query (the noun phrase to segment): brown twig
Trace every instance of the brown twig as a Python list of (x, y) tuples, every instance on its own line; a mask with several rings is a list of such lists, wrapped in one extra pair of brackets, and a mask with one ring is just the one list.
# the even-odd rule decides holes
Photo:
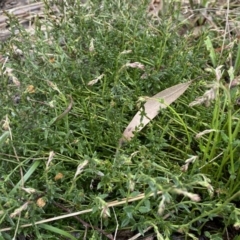
[(70, 101), (69, 105), (68, 106), (64, 111), (64, 112), (59, 115), (53, 122), (53, 123), (50, 124), (52, 124), (63, 118), (64, 117), (69, 113), (72, 108), (73, 104), (73, 100), (71, 96), (72, 95), (69, 95)]

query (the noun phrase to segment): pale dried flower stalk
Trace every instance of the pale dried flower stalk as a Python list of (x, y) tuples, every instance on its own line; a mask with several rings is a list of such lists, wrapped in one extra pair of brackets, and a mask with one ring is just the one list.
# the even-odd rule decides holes
[(89, 51), (90, 52), (94, 52), (95, 51), (94, 44), (94, 39), (92, 38), (90, 42)]
[(138, 62), (132, 62), (134, 63), (129, 63), (125, 64), (126, 67), (137, 68), (143, 70), (144, 70), (144, 65), (142, 63)]
[(32, 188), (26, 188), (22, 187), (22, 191), (23, 190), (29, 194), (31, 194), (36, 193), (36, 189)]
[(223, 70), (222, 72), (221, 69), (223, 66), (223, 65), (219, 66), (215, 69), (216, 78), (217, 82), (220, 82), (221, 78), (223, 74)]
[(84, 160), (83, 163), (79, 164), (77, 168), (77, 170), (75, 174), (74, 178), (75, 180), (77, 176), (82, 172), (84, 168), (88, 163), (89, 161), (88, 160)]
[(195, 160), (199, 157), (197, 156), (192, 156), (186, 160), (185, 163), (181, 168), (182, 171), (185, 172), (188, 170), (189, 164), (195, 162)]
[(55, 155), (54, 151), (50, 151), (47, 164), (46, 163), (46, 168), (48, 171), (49, 165), (53, 159), (54, 155)]
[(62, 94), (58, 87), (57, 88), (57, 84), (56, 84), (51, 81), (47, 80), (47, 82), (49, 86), (60, 94)]
[(3, 121), (3, 125), (2, 126), (3, 130), (8, 131), (10, 130), (10, 121), (8, 117), (8, 115), (6, 115), (4, 120)]
[(133, 192), (135, 188), (135, 181), (131, 179), (129, 181), (129, 188), (131, 192)]
[(87, 85), (90, 86), (94, 85), (95, 84), (104, 77), (104, 74), (101, 74), (100, 76), (95, 79), (94, 79), (90, 81), (89, 81)]
[(207, 70), (212, 72), (214, 71), (216, 76), (216, 81), (212, 84), (208, 86), (212, 88), (208, 90), (203, 94), (204, 95), (195, 99), (197, 100), (195, 100), (188, 105), (191, 107), (192, 107), (196, 105), (200, 105), (200, 104), (204, 103), (206, 107), (209, 107), (211, 101), (216, 99), (217, 98), (218, 90), (220, 87), (220, 82), (223, 72), (221, 69), (223, 67), (222, 65), (218, 67), (215, 70), (209, 69)]
[(195, 138), (198, 139), (202, 137), (204, 135), (212, 132), (216, 132), (218, 130), (212, 129), (207, 129), (209, 130), (205, 130), (197, 134), (196, 134)]
[(28, 202), (25, 203), (20, 207), (14, 210), (14, 212), (10, 214), (10, 217), (13, 218), (18, 215), (23, 211), (27, 209), (28, 205)]
[(215, 99), (216, 99), (217, 93), (217, 89), (219, 89), (214, 87), (212, 88), (211, 89), (206, 91), (203, 96), (196, 98), (196, 100), (195, 100), (188, 105), (191, 107), (192, 107), (196, 105), (201, 105), (199, 104), (205, 103), (206, 108), (207, 107), (209, 106), (211, 101)]
[(195, 202), (199, 202), (201, 199), (199, 195), (198, 194), (194, 194), (186, 191), (187, 190), (179, 189), (175, 188), (174, 191), (175, 193), (183, 195), (189, 198), (193, 201)]
[(163, 194), (162, 199), (159, 205), (158, 209), (158, 213), (160, 216), (164, 213), (165, 207), (165, 198)]
[(125, 50), (120, 53), (121, 55), (128, 54), (132, 52), (132, 50)]

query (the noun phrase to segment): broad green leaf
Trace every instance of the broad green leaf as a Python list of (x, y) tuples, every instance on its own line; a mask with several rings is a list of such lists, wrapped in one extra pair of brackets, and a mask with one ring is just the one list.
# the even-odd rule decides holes
[(140, 206), (139, 209), (138, 209), (140, 213), (146, 213), (150, 211), (152, 209), (148, 209), (150, 208), (144, 206)]

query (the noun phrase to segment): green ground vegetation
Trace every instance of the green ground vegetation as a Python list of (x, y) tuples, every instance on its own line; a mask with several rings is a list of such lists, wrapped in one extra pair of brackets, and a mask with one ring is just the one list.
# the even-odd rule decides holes
[[(176, 236), (186, 239), (197, 239), (201, 235), (213, 239), (221, 239), (233, 230), (237, 240), (240, 223), (240, 159), (239, 134), (240, 124), (238, 76), (240, 67), (240, 47), (237, 35), (229, 30), (223, 16), (216, 15), (212, 21), (219, 31), (204, 22), (204, 15), (199, 16), (195, 23), (189, 22), (177, 0), (165, 5), (154, 19), (147, 15), (148, 1), (94, 0), (81, 4), (77, 0), (59, 3), (60, 14), (56, 16), (51, 15), (51, 5), (46, 3), (45, 19), (35, 18), (35, 34), (28, 33), (13, 17), (10, 22), (12, 29), (20, 28), (19, 35), (10, 39), (1, 45), (1, 53), (5, 58), (1, 66), (0, 114), (1, 118), (0, 153), (0, 239), (17, 239), (20, 235), (30, 239), (120, 239), (120, 233), (125, 233), (125, 240), (139, 233), (142, 237), (152, 233), (158, 239), (172, 239)], [(194, 80), (185, 93), (171, 105), (162, 111), (142, 130), (134, 135), (132, 140), (119, 147), (119, 141), (125, 128), (139, 109), (139, 97), (151, 96), (173, 85)], [(207, 1), (202, 1), (201, 7), (190, 0), (188, 4), (194, 13), (199, 9), (208, 7)], [(203, 26), (201, 33), (195, 34), (198, 26)], [(194, 101), (201, 101), (205, 104), (189, 105)], [(141, 63), (140, 68), (130, 63)], [(223, 10), (229, 10), (226, 5)]]

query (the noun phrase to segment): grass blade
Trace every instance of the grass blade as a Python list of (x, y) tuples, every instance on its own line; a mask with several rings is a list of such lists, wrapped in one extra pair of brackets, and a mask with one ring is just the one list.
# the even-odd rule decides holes
[(39, 226), (44, 229), (58, 234), (63, 236), (67, 237), (72, 240), (77, 240), (76, 238), (69, 233), (63, 230), (52, 226), (47, 224), (43, 224), (39, 225)]
[[(39, 165), (40, 163), (40, 161), (35, 161), (27, 172), (24, 176), (23, 179), (25, 183), (35, 171)], [(20, 180), (11, 191), (10, 194), (14, 192), (19, 186), (22, 182), (22, 180)]]
[(237, 76), (239, 72), (240, 66), (240, 42), (238, 45), (237, 57), (235, 62), (234, 69), (235, 76)]

